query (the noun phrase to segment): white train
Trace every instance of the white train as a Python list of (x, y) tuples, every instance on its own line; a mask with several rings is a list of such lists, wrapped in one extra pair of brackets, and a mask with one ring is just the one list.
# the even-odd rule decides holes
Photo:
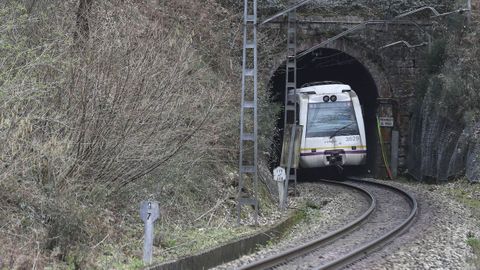
[(322, 82), (307, 85), (297, 90), (297, 95), (299, 124), (303, 126), (303, 131), (301, 144), (300, 165), (303, 168), (309, 168), (333, 166), (339, 166), (362, 165), (366, 163), (367, 148), (365, 130), (361, 106), (357, 94), (353, 91), (349, 85), (335, 82)]

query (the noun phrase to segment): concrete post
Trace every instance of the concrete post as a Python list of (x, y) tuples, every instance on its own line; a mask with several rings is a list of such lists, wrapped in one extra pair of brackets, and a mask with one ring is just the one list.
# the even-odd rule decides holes
[(145, 223), (144, 228), (144, 247), (143, 262), (147, 265), (151, 264), (152, 262), (153, 248), (154, 228), (154, 224), (151, 220), (147, 220)]
[(150, 201), (145, 201), (141, 203), (140, 210), (140, 214), (141, 218), (144, 222), (144, 248), (143, 261), (145, 265), (151, 264), (153, 259), (153, 250), (154, 228), (154, 222), (158, 219), (160, 215), (159, 206), (158, 202)]
[(285, 181), (281, 181), (277, 182), (278, 187), (279, 199), (279, 209), (284, 210), (286, 209), (286, 205), (285, 198), (286, 198), (285, 193)]
[(279, 195), (279, 209), (284, 210), (286, 207), (285, 184), (286, 186), (287, 177), (285, 169), (282, 167), (278, 167), (273, 170), (273, 174), (274, 178), (273, 180), (277, 182)]
[(392, 131), (391, 151), (391, 167), (392, 177), (395, 179), (398, 175), (398, 162), (399, 142), (399, 131), (395, 130)]

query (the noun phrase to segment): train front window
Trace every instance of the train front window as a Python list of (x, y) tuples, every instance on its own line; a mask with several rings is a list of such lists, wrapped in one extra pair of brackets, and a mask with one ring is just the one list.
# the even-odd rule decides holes
[(306, 133), (306, 137), (323, 137), (338, 136), (359, 135), (358, 127), (352, 103), (350, 102), (324, 102), (320, 103), (309, 103)]

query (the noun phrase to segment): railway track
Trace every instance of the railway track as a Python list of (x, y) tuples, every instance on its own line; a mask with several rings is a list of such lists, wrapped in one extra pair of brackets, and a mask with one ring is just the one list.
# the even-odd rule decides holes
[(242, 270), (263, 269), (336, 269), (349, 265), (381, 247), (407, 228), (412, 222), (417, 212), (417, 203), (414, 197), (407, 192), (393, 186), (371, 181), (356, 179), (350, 179), (346, 182), (335, 182), (323, 180), (320, 182), (336, 185), (342, 185), (361, 192), (370, 202), (368, 209), (354, 220), (334, 231), (312, 240), (307, 243), (241, 267)]

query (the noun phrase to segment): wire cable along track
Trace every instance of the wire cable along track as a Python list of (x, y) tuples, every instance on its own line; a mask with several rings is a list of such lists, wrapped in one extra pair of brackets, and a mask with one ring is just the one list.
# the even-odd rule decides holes
[(361, 215), (354, 220), (336, 230), (304, 244), (252, 263), (239, 268), (243, 270), (252, 269), (267, 269), (271, 268), (280, 269), (315, 269), (319, 270), (330, 269), (337, 269), (348, 265), (380, 248), (397, 235), (407, 229), (414, 219), (417, 212), (417, 203), (414, 197), (407, 192), (395, 187), (377, 182), (359, 179), (349, 179), (349, 183), (320, 180), (324, 183), (344, 186), (360, 192), (369, 200), (370, 204), (368, 209)]

